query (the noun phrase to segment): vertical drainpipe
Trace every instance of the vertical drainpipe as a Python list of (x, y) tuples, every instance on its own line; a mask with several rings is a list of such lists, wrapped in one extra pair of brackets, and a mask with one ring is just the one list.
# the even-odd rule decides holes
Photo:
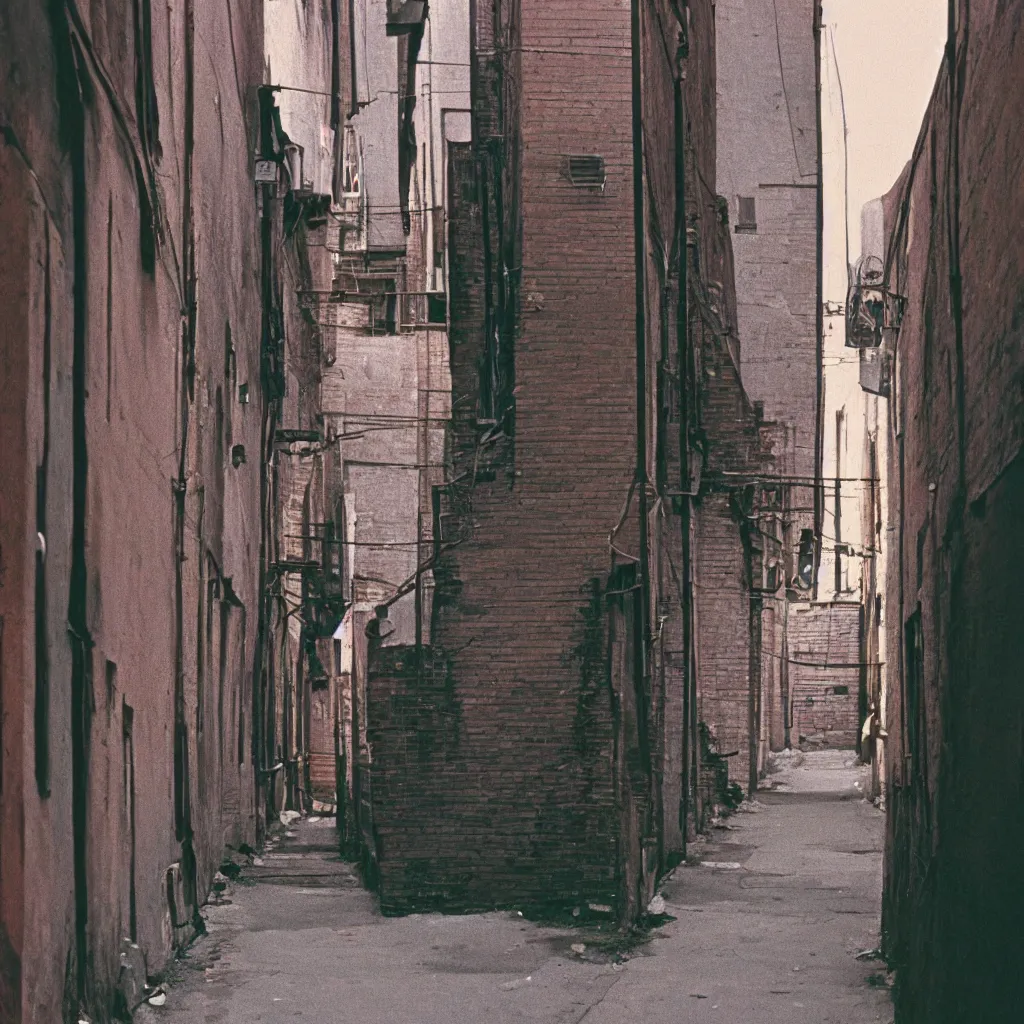
[(201, 929), (197, 872), (191, 816), (188, 734), (185, 710), (184, 679), (184, 637), (183, 570), (187, 481), (189, 409), (193, 395), (195, 367), (196, 315), (194, 221), (191, 189), (195, 138), (194, 45), (194, 0), (184, 0), (184, 157), (182, 211), (182, 243), (185, 267), (185, 308), (182, 327), (182, 377), (179, 480), (176, 489), (177, 530), (176, 573), (176, 666), (175, 719), (177, 769), (176, 832), (182, 848), (181, 868), (186, 900), (193, 911), (193, 923), (197, 930)]
[[(646, 256), (643, 129), (641, 0), (631, 0), (632, 141), (635, 284), (636, 408), (636, 484), (638, 496), (640, 593), (641, 609), (638, 631), (640, 663), (634, 669), (639, 675), (637, 715), (641, 752), (649, 778), (653, 767), (650, 762), (649, 716), (650, 672), (648, 645), (650, 641), (650, 575), (648, 526), (647, 415)], [(646, 836), (641, 836), (641, 863), (636, 884), (644, 885), (646, 861)], [(632, 894), (626, 896), (627, 908)]]
[(70, 156), (73, 271), (72, 436), (72, 489), (71, 558), (67, 623), (72, 656), (70, 739), (72, 762), (71, 781), (75, 936), (74, 957), (74, 987), (79, 1005), (88, 1003), (88, 792), (92, 639), (88, 631), (86, 538), (88, 495), (87, 368), (88, 312), (88, 222), (86, 165), (85, 106), (82, 94), (78, 47), (73, 40), (62, 3), (51, 6), (57, 63), (57, 78), (62, 132)]
[(842, 466), (842, 437), (844, 425), (844, 409), (836, 409), (836, 464), (834, 484), (834, 532), (835, 536), (834, 547), (834, 585), (835, 597), (837, 601), (843, 589), (842, 566), (842, 554), (843, 550), (841, 505), (842, 497), (841, 488)]
[(679, 265), (677, 312), (677, 373), (679, 384), (679, 453), (681, 546), (682, 556), (680, 597), (682, 625), (683, 697), (682, 771), (679, 815), (682, 838), (682, 855), (686, 856), (689, 817), (691, 812), (691, 745), (696, 740), (691, 734), (691, 685), (693, 673), (691, 603), (691, 570), (690, 531), (692, 500), (689, 494), (690, 480), (688, 434), (690, 415), (689, 376), (688, 262), (689, 256), (686, 213), (686, 131), (684, 85), (684, 71), (680, 68), (674, 84), (674, 97), (677, 242)]
[(349, 118), (355, 117), (359, 113), (360, 107), (358, 96), (358, 70), (355, 19), (356, 5), (355, 0), (348, 0), (348, 22), (349, 44), (350, 76), (350, 86), (351, 92), (349, 110)]
[(641, 59), (641, 13), (640, 0), (631, 0), (632, 82), (632, 140), (635, 273), (636, 399), (636, 477), (639, 511), (639, 554), (640, 560), (643, 642), (641, 653), (644, 680), (649, 674), (647, 644), (649, 638), (650, 600), (648, 520), (647, 427), (646, 277), (645, 273), (646, 253), (644, 178), (642, 74)]
[(815, 470), (814, 497), (814, 543), (812, 599), (817, 600), (821, 544), (823, 524), (823, 431), (824, 409), (823, 364), (824, 329), (823, 304), (823, 231), (824, 225), (822, 107), (821, 49), (822, 15), (821, 3), (816, 0), (813, 25), (814, 43), (817, 172), (816, 193), (816, 345), (815, 349), (816, 373)]

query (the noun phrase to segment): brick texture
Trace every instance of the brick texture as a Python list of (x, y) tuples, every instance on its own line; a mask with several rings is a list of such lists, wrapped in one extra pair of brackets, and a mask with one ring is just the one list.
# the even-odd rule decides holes
[(794, 605), (790, 610), (788, 626), (789, 676), (793, 744), (805, 749), (821, 747), (852, 749), (856, 748), (860, 723), (859, 698), (863, 675), (861, 667), (861, 607), (859, 603), (837, 603)]
[[(478, 50), (486, 53), (496, 31), (522, 50), (502, 68), (482, 58), (475, 107), (478, 147), (450, 146), (449, 226), (452, 404), (449, 483), (441, 497), (431, 643), (419, 665), (414, 650), (381, 650), (370, 660), (369, 735), (373, 751), (373, 820), (382, 904), (389, 911), (426, 908), (594, 902), (635, 909), (657, 866), (659, 823), (651, 760), (661, 753), (659, 703), (643, 690), (635, 625), (639, 622), (637, 496), (631, 492), (636, 460), (636, 384), (629, 6), (604, 2), (582, 22), (577, 4), (527, 0), (511, 24), (504, 4), (478, 10)], [(647, 202), (662, 239), (673, 233), (671, 74), (654, 16), (674, 24), (669, 4), (645, 5), (646, 99), (651, 105)], [(652, 240), (649, 333), (651, 477), (656, 463), (654, 380), (660, 340), (657, 263), (666, 261)], [(603, 189), (575, 187), (567, 177), (567, 157), (578, 154), (600, 155), (608, 178)], [(500, 134), (509, 162), (499, 177), (483, 140)], [(490, 88), (505, 99), (500, 109), (486, 99)], [(486, 394), (496, 373), (496, 406)], [(494, 314), (512, 310), (513, 326)]]
[[(894, 255), (890, 286), (908, 299), (896, 346), (896, 392), (890, 419), (888, 616), (887, 797), (889, 809), (883, 918), (887, 954), (898, 969), (897, 1011), (901, 1020), (950, 1022), (969, 1019), (983, 1007), (986, 1020), (1008, 1022), (1020, 1016), (1018, 966), (1024, 953), (1019, 925), (1024, 899), (1017, 854), (1024, 839), (1020, 667), (1023, 660), (1020, 521), (1024, 508), (1022, 291), (1024, 198), (1018, 185), (1023, 141), (1010, 125), (1024, 102), (1024, 18), (1014, 4), (959, 4), (955, 68), (943, 62), (912, 162), (884, 201), (886, 230)], [(956, 252), (950, 236), (958, 240), (963, 303), (959, 331), (956, 316)], [(963, 93), (951, 112), (951, 93)]]

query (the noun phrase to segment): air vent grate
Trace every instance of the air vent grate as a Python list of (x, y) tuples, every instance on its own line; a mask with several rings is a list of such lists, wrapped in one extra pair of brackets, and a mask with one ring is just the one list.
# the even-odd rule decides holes
[(605, 164), (602, 156), (595, 155), (576, 155), (568, 157), (568, 175), (571, 182), (575, 187), (598, 188), (603, 189), (606, 181)]

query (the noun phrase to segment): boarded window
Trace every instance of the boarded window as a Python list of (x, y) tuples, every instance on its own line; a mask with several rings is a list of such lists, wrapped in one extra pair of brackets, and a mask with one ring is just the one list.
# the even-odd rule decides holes
[(746, 197), (740, 196), (738, 199), (738, 215), (735, 230), (737, 233), (746, 232), (751, 233), (757, 231), (756, 214), (756, 206), (754, 197)]
[(577, 155), (568, 157), (568, 175), (571, 182), (575, 187), (596, 188), (603, 188), (606, 181), (605, 164), (602, 156), (595, 155)]

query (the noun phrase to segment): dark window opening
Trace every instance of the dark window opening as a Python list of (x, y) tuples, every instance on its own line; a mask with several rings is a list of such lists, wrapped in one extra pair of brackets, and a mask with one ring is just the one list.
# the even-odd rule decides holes
[(911, 782), (918, 784), (926, 784), (926, 706), (924, 696), (924, 677), (923, 632), (921, 613), (918, 608), (905, 623), (905, 673), (907, 746), (906, 751), (910, 762)]
[(215, 394), (215, 465), (218, 471), (224, 467), (225, 423), (223, 392), (221, 387), (217, 387)]
[[(156, 87), (153, 71), (151, 0), (134, 0), (135, 81), (135, 113), (145, 161), (152, 173), (152, 164), (160, 162), (162, 154), (159, 138), (159, 116)], [(157, 217), (149, 187), (141, 172), (136, 173), (140, 204), (140, 247), (144, 270), (150, 274), (155, 272)]]
[(106, 660), (105, 667), (105, 674), (106, 696), (108, 712), (112, 709), (117, 689), (117, 667), (116, 663), (110, 660)]
[(605, 166), (603, 157), (596, 155), (577, 155), (568, 157), (568, 174), (570, 182), (576, 187), (593, 188), (603, 188), (606, 182)]
[(928, 527), (927, 522), (919, 531), (917, 537), (917, 548), (916, 552), (917, 556), (916, 567), (916, 584), (918, 589), (922, 588), (923, 582), (925, 551)]
[(814, 562), (814, 537), (812, 529), (803, 529), (801, 533), (798, 557), (798, 564), (796, 581), (798, 586), (805, 588), (810, 588), (813, 582)]
[(839, 696), (847, 696), (849, 693), (849, 687), (846, 685), (837, 685), (832, 688), (833, 694)]
[(738, 201), (738, 214), (735, 233), (753, 233), (757, 231), (756, 212), (756, 205), (754, 197), (739, 196)]
[(446, 296), (444, 292), (434, 293), (428, 295), (428, 322), (434, 324), (442, 324), (446, 323), (447, 309)]

